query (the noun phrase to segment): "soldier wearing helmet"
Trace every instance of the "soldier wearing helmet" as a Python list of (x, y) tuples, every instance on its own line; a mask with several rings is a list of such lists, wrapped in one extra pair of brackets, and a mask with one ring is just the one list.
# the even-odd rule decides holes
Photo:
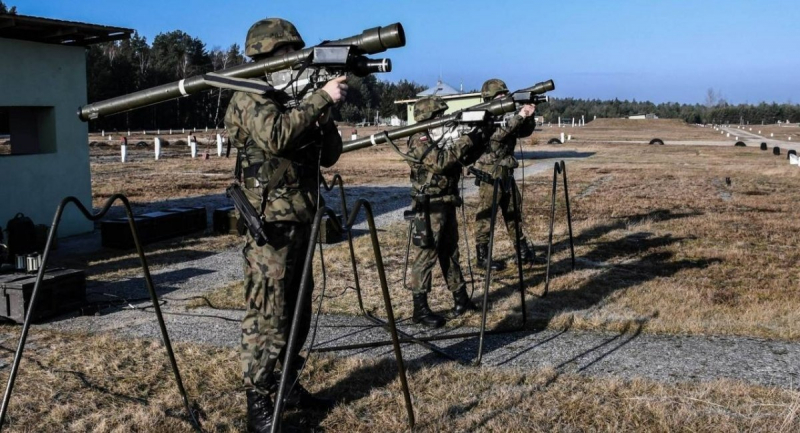
[[(516, 221), (521, 222), (520, 206), (522, 202), (521, 195), (515, 181), (513, 181), (513, 169), (519, 165), (514, 156), (516, 142), (522, 130), (529, 130), (535, 109), (534, 104), (527, 104), (491, 132), (483, 154), (475, 164), (475, 168), (489, 173), (495, 178), (512, 177), (511, 191), (500, 190), (498, 196), (498, 207), (502, 213), (508, 233), (514, 243), (515, 247), (519, 246), (522, 263), (530, 264), (534, 262), (534, 253), (525, 236), (521, 231), (517, 233)], [(487, 261), (493, 190), (493, 186), (487, 183), (481, 183), (479, 190), (479, 203), (476, 215), (476, 259), (479, 267), (485, 269)], [(501, 98), (508, 95), (509, 91), (505, 83), (499, 79), (489, 79), (482, 85), (481, 94), (484, 101)], [(493, 260), (489, 265), (494, 270), (502, 270), (506, 265), (502, 262)], [(515, 201), (511, 194), (517, 196)]]
[[(247, 398), (247, 431), (266, 432), (271, 430), (273, 410), (271, 395), (277, 388), (276, 362), (283, 357), (294, 312), (307, 247), (310, 240), (311, 223), (319, 202), (318, 191), (320, 166), (331, 167), (338, 159), (342, 150), (342, 140), (330, 115), (330, 108), (345, 97), (347, 88), (343, 76), (327, 83), (293, 108), (287, 107), (290, 97), (280, 90), (261, 95), (243, 92), (234, 93), (227, 109), (224, 121), (231, 144), (237, 148), (241, 171), (236, 177), (241, 177), (245, 193), (253, 206), (262, 213), (268, 240), (266, 245), (258, 246), (248, 232), (243, 250), (245, 265), (244, 287), (246, 299), (246, 311), (243, 319), (240, 355)], [(294, 25), (282, 19), (270, 18), (256, 22), (248, 31), (244, 53), (255, 60), (288, 53), (303, 48), (305, 44)], [(332, 401), (312, 396), (298, 382), (286, 398), (287, 407), (317, 407), (331, 406)], [(311, 300), (306, 299), (307, 308), (302, 312), (300, 349), (310, 328)], [(282, 366), (296, 374), (304, 362), (298, 352), (291, 354), (292, 364)]]
[[(467, 294), (465, 281), (461, 270), (458, 245), (459, 235), (456, 208), (462, 204), (459, 189), (462, 167), (473, 163), (482, 152), (481, 144), (486, 140), (482, 129), (476, 128), (463, 134), (453, 127), (438, 127), (409, 137), (407, 152), (402, 154), (411, 167), (411, 191), (414, 219), (411, 223), (411, 235), (413, 246), (413, 263), (407, 287), (412, 293), (414, 307), (412, 321), (431, 328), (444, 326), (445, 318), (429, 309), (427, 297), (432, 285), (431, 279), (433, 268), (438, 261), (454, 300), (451, 316), (459, 316), (469, 310), (478, 309)], [(414, 119), (418, 122), (438, 118), (448, 109), (447, 105), (439, 96), (430, 96), (418, 100), (414, 108)]]

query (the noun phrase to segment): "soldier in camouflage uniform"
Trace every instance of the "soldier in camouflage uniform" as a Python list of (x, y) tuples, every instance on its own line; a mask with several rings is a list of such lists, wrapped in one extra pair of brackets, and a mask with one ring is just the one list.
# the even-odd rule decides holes
[[(455, 304), (450, 314), (457, 316), (477, 308), (467, 294), (465, 281), (461, 270), (458, 245), (459, 237), (456, 208), (462, 204), (458, 185), (462, 172), (462, 167), (473, 163), (482, 152), (481, 143), (485, 142), (482, 129), (477, 128), (462, 135), (455, 128), (443, 127), (414, 135), (409, 138), (407, 151), (405, 158), (411, 167), (412, 206), (416, 213), (412, 223), (413, 261), (408, 289), (412, 292), (414, 307), (412, 321), (431, 328), (437, 328), (444, 325), (446, 319), (430, 310), (426, 297), (431, 288), (431, 278), (432, 270), (438, 260), (449, 289), (453, 294)], [(419, 122), (439, 117), (449, 107), (440, 97), (433, 96), (420, 99), (414, 107), (414, 119)]]
[[(310, 226), (318, 206), (319, 167), (334, 165), (342, 152), (342, 140), (330, 115), (330, 108), (345, 96), (346, 86), (342, 77), (329, 82), (293, 108), (287, 108), (290, 97), (279, 90), (262, 95), (242, 92), (234, 93), (224, 119), (230, 140), (237, 149), (241, 162), (244, 191), (253, 206), (263, 213), (268, 243), (260, 248), (248, 232), (244, 248), (245, 270), (244, 282), (246, 310), (242, 323), (242, 337), (240, 355), (248, 406), (248, 431), (265, 432), (271, 429), (273, 407), (270, 395), (276, 389), (276, 362), (282, 360), (294, 311), (311, 230)], [(265, 19), (254, 24), (248, 31), (245, 54), (255, 60), (287, 53), (303, 48), (304, 43), (294, 26), (283, 19)], [(287, 406), (325, 406), (332, 402), (312, 396), (297, 383), (287, 398)], [(312, 301), (307, 298), (300, 328), (299, 352), (310, 328)], [(296, 373), (304, 360), (295, 352), (292, 365), (282, 366)]]
[[(513, 177), (513, 170), (519, 165), (514, 156), (516, 141), (522, 130), (532, 131), (533, 114), (536, 107), (532, 104), (526, 104), (516, 113), (492, 131), (485, 152), (473, 166), (478, 169), (488, 173), (495, 179), (510, 176), (511, 191), (499, 190), (498, 195), (498, 207), (502, 213), (508, 233), (517, 248), (517, 236), (519, 236), (520, 255), (523, 263), (530, 264), (534, 262), (534, 253), (523, 232), (517, 233), (516, 222), (521, 222), (521, 213), (519, 208), (522, 203), (521, 195)], [(493, 184), (481, 183), (479, 190), (479, 203), (476, 215), (476, 259), (479, 267), (485, 270), (487, 262), (493, 192)], [(504, 82), (498, 79), (489, 79), (482, 85), (481, 93), (484, 101), (501, 98), (510, 93)], [(492, 260), (489, 265), (494, 270), (502, 270), (505, 266), (504, 262)], [(512, 193), (516, 196), (516, 206)]]

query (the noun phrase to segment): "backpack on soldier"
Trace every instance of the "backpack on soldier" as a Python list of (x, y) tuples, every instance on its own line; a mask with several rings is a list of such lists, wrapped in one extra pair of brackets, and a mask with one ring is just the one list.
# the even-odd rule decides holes
[(8, 240), (7, 244), (9, 257), (13, 259), (15, 255), (29, 254), (36, 250), (36, 232), (34, 223), (30, 218), (19, 212), (15, 217), (8, 221), (6, 228), (8, 235)]

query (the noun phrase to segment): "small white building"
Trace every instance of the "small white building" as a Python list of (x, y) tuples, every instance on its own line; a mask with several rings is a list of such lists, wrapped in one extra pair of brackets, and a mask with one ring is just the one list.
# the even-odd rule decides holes
[(653, 113), (649, 113), (647, 114), (640, 114), (627, 116), (627, 119), (636, 120), (645, 120), (658, 119), (658, 116)]
[[(28, 216), (37, 224), (50, 224), (57, 206), (64, 197), (74, 196), (91, 209), (92, 202), (87, 124), (77, 119), (76, 110), (87, 102), (86, 73), (86, 45), (129, 38), (133, 31), (129, 29), (19, 15), (1, 14), (0, 19), (0, 226), (4, 226), (18, 211)], [(73, 206), (63, 213), (58, 236), (67, 236), (93, 230), (93, 223), (85, 219)]]

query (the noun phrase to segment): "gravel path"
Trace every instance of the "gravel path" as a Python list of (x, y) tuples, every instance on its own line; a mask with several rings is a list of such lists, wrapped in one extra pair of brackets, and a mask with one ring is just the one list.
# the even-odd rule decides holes
[[(800, 389), (800, 343), (737, 337), (677, 336), (642, 334), (638, 332), (619, 334), (597, 332), (545, 330), (540, 332), (523, 332), (486, 336), (483, 366), (523, 369), (552, 367), (559, 371), (591, 375), (629, 378), (640, 377), (669, 382), (688, 380), (699, 381), (728, 378), (764, 385)], [(241, 278), (241, 252), (233, 250), (166, 267), (153, 273), (172, 341), (200, 343), (233, 348), (239, 345), (241, 310), (220, 310), (206, 307), (187, 310), (185, 305), (189, 299)], [(68, 331), (105, 332), (131, 337), (159, 338), (160, 334), (155, 317), (145, 301), (130, 301), (137, 309), (111, 307), (93, 316), (66, 316), (35, 327)], [(386, 340), (388, 335), (364, 318), (327, 315), (321, 317), (315, 347)], [(348, 189), (351, 198), (370, 192), (374, 199), (378, 227), (402, 220), (402, 211), (408, 204), (408, 185), (392, 185), (384, 187), (359, 187)], [(128, 299), (147, 298), (141, 277), (96, 284), (88, 288), (93, 299), (113, 299), (103, 293)], [(438, 346), (454, 357), (466, 362), (475, 357), (478, 341), (475, 337), (437, 342)], [(554, 160), (591, 156), (591, 154), (566, 151), (556, 155), (549, 151), (550, 160), (539, 160), (525, 168), (525, 176), (551, 169)], [(412, 343), (403, 346), (404, 358), (434, 362), (444, 359)], [(392, 357), (392, 350), (388, 347), (337, 352), (343, 356)], [(411, 334), (425, 334), (424, 329), (402, 322), (399, 328)], [(470, 181), (465, 195), (475, 194), (477, 190)], [(216, 205), (216, 195), (205, 205)], [(476, 329), (461, 329), (457, 332), (472, 331)]]

